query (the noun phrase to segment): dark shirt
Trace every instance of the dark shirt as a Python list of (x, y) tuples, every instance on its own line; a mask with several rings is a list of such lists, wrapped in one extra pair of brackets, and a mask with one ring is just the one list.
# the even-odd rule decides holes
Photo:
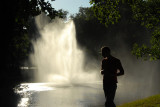
[[(103, 76), (103, 82), (106, 84), (113, 84), (118, 83), (117, 78), (117, 76), (123, 75), (124, 74), (124, 70), (121, 64), (120, 60), (112, 56), (110, 56), (110, 57), (106, 59), (104, 58), (102, 61), (102, 69), (101, 67), (102, 71), (101, 73), (105, 76)], [(119, 70), (121, 72), (116, 72)]]

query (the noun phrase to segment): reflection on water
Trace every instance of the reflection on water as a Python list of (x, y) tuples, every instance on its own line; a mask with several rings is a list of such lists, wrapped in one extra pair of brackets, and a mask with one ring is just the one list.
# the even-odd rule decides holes
[(30, 104), (28, 104), (29, 98), (21, 98), (21, 100), (19, 104), (18, 103), (18, 107), (26, 107)]
[(51, 84), (47, 83), (24, 83), (20, 84), (19, 86), (17, 86), (15, 91), (18, 93), (22, 93), (30, 91), (45, 91), (52, 90), (55, 88), (48, 86)]
[(98, 81), (99, 82), (89, 83), (90, 82), (86, 83), (66, 84), (59, 83), (55, 84), (51, 83), (23, 83), (19, 85), (14, 88), (16, 94), (17, 93), (22, 97), (17, 105), (17, 107), (92, 107), (92, 105), (96, 106), (94, 105), (102, 106), (104, 102), (104, 98), (102, 86), (102, 83)]
[(47, 91), (54, 90), (54, 87), (50, 87), (49, 84), (45, 83), (23, 83), (14, 88), (15, 93), (17, 93), (21, 95), (21, 99), (18, 105), (18, 107), (28, 107), (30, 105), (29, 102), (32, 98), (31, 98), (34, 93), (42, 91)]

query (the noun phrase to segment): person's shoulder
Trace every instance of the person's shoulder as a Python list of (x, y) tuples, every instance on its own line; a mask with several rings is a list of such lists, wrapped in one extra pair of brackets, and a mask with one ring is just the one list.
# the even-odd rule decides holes
[(118, 61), (119, 62), (121, 60), (117, 58), (112, 56), (112, 58), (114, 61)]

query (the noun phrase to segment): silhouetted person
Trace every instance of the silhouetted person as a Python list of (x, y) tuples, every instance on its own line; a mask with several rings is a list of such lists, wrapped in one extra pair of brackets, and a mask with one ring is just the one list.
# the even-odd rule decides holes
[(116, 58), (111, 55), (110, 48), (108, 47), (102, 47), (101, 50), (103, 58), (101, 68), (101, 73), (103, 76), (103, 88), (106, 100), (105, 105), (105, 107), (116, 107), (116, 105), (114, 103), (114, 99), (117, 87), (117, 82), (118, 84), (117, 77), (117, 76), (124, 75), (124, 71), (122, 66), (120, 60)]

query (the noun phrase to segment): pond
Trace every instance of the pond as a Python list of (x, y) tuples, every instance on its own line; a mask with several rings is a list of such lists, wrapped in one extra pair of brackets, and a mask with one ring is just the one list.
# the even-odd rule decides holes
[(23, 83), (19, 85), (14, 88), (15, 93), (18, 93), (21, 97), (19, 102), (17, 105), (17, 107), (103, 107), (105, 100), (103, 91), (102, 87), (102, 83), (99, 81), (92, 83), (79, 83), (75, 84), (51, 83)]

